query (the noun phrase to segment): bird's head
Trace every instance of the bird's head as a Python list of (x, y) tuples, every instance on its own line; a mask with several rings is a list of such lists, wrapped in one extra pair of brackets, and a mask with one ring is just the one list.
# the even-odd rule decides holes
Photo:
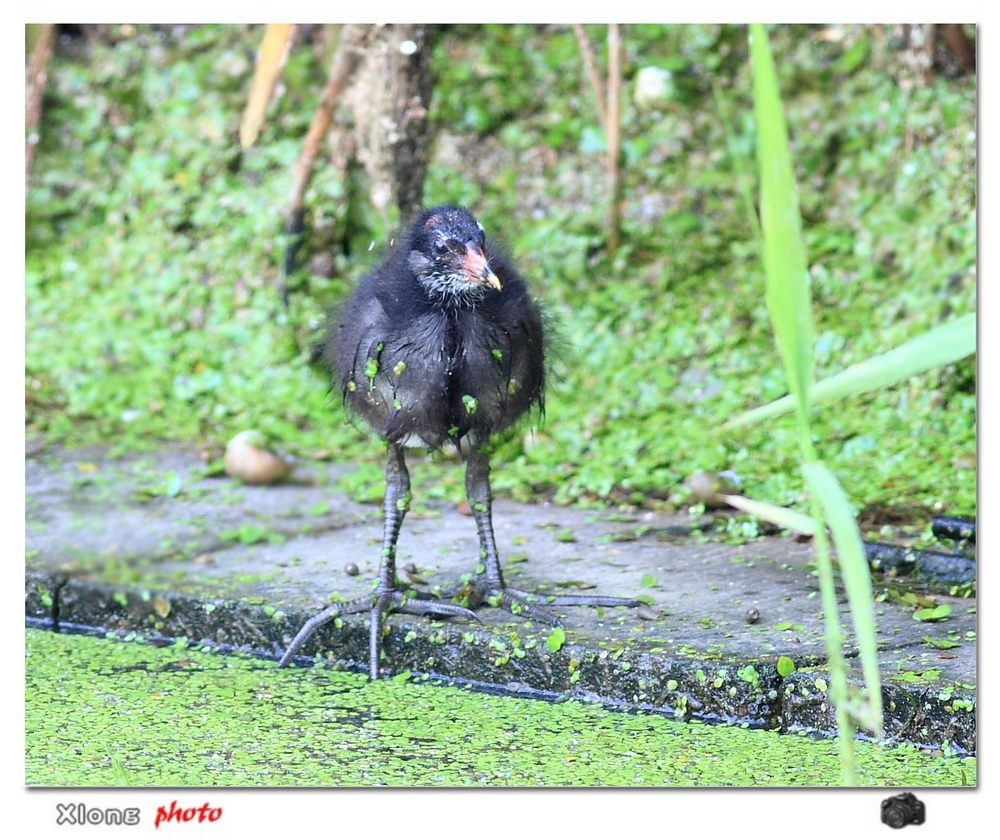
[(491, 268), (487, 259), (484, 227), (467, 211), (459, 207), (445, 206), (425, 211), (416, 221), (413, 228), (408, 263), (417, 280), (432, 299), (456, 305), (474, 304), (491, 292), (502, 290), (501, 282)]

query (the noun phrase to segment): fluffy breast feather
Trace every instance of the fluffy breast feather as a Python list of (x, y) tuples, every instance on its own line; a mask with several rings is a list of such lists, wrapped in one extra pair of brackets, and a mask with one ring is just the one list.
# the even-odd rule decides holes
[(520, 278), (501, 254), (489, 257), (505, 288), (474, 308), (447, 310), (433, 307), (415, 293), (417, 285), (393, 256), (363, 279), (348, 305), (330, 322), (324, 355), (337, 379), (346, 404), (369, 423), (380, 436), (392, 442), (438, 448), (446, 442), (472, 441), (473, 446), (514, 423), (534, 404), (541, 405), (544, 382), (544, 336), (540, 314)]

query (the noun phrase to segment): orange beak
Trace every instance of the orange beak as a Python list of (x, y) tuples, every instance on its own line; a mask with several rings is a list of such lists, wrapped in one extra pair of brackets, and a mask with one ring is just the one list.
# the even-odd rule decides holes
[(467, 251), (463, 267), (472, 282), (488, 285), (499, 292), (502, 288), (499, 278), (494, 274), (481, 247), (472, 242), (466, 244)]

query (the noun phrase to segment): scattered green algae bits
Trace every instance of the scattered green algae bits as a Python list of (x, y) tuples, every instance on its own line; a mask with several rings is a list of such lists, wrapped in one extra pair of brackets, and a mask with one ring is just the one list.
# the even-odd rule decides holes
[[(200, 652), (182, 643), (168, 649), (29, 629), (26, 634), (26, 784), (54, 786), (824, 786), (838, 783), (837, 743), (757, 730), (676, 722), (657, 715), (619, 713), (576, 701), (556, 704), (476, 693), (463, 689), (424, 684), (403, 677), (370, 683), (362, 676), (321, 669), (278, 670), (274, 662)], [(976, 785), (976, 760), (932, 757), (910, 747), (880, 749), (859, 743), (859, 771), (862, 785), (939, 786)]]

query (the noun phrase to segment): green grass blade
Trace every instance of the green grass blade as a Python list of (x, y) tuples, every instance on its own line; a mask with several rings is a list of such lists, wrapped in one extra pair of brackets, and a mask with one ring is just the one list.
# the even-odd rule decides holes
[(783, 114), (775, 69), (764, 26), (756, 24), (750, 26), (750, 49), (752, 65), (754, 103), (757, 128), (757, 148), (761, 194), (761, 225), (763, 237), (763, 259), (767, 283), (767, 302), (776, 333), (777, 344), (786, 370), (790, 391), (802, 417), (807, 417), (813, 366), (813, 328), (808, 271), (786, 125)]
[(809, 516), (793, 510), (768, 502), (754, 500), (743, 496), (722, 494), (721, 499), (731, 506), (758, 518), (772, 523), (788, 530), (803, 534), (812, 535), (816, 530), (815, 520)]
[(882, 715), (880, 679), (878, 669), (873, 600), (869, 567), (851, 506), (837, 479), (822, 462), (814, 461), (802, 465), (802, 471), (811, 496), (819, 501), (825, 518), (830, 528), (837, 554), (841, 577), (846, 592), (859, 652), (871, 713), (863, 719), (867, 723), (874, 723), (876, 736), (880, 735)]
[[(891, 350), (851, 366), (840, 372), (813, 385), (810, 394), (810, 403), (814, 405), (825, 403), (873, 390), (889, 387), (931, 369), (953, 363), (976, 352), (976, 315), (971, 313), (938, 326)], [(792, 411), (795, 406), (794, 398), (790, 395), (736, 416), (723, 425), (723, 429), (751, 425)]]
[(816, 568), (820, 591), (824, 626), (824, 643), (830, 680), (828, 696), (834, 708), (838, 746), (841, 765), (841, 784), (848, 786), (857, 786), (856, 753), (854, 739), (856, 729), (854, 721), (847, 708), (849, 693), (847, 678), (847, 667), (843, 651), (843, 635), (840, 623), (833, 564), (830, 554), (822, 507), (818, 499), (810, 493), (810, 507), (814, 520), (821, 524), (813, 538), (816, 558)]

